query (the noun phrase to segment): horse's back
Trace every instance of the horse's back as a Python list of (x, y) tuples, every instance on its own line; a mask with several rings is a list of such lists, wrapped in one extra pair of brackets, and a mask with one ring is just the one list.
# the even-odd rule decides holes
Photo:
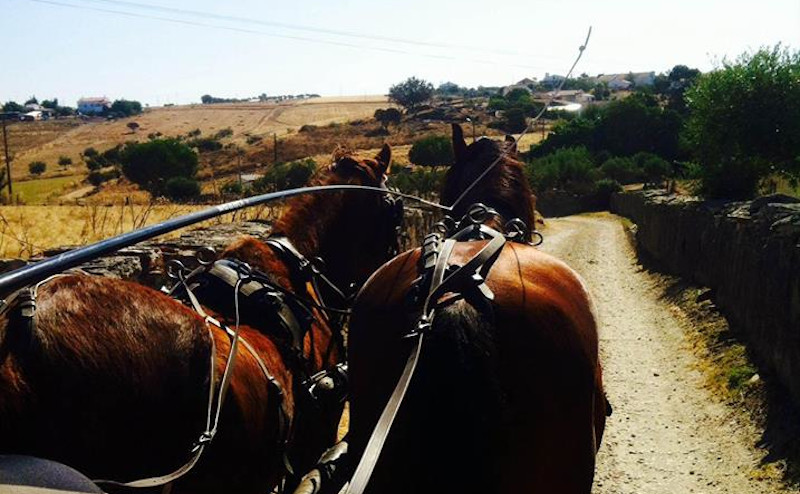
[[(473, 289), (464, 294), (464, 299), (438, 310), (406, 402), (399, 415), (371, 484), (375, 492), (426, 491), (457, 486), (472, 492), (507, 492), (511, 490), (538, 492), (589, 492), (601, 424), (597, 424), (595, 410), (601, 386), (597, 353), (597, 331), (589, 297), (579, 276), (562, 262), (529, 246), (507, 243), (485, 281), (495, 297), (490, 302)], [(410, 344), (401, 337), (412, 328), (418, 313), (412, 310), (410, 287), (418, 275), (419, 250), (398, 257), (373, 276), (358, 297), (351, 326), (352, 420), (355, 445), (365, 440), (402, 370)], [(457, 243), (449, 263), (462, 265), (486, 244), (482, 242)], [(424, 474), (399, 481), (388, 477), (393, 462), (408, 463), (409, 457)]]
[[(120, 459), (132, 454), (141, 459), (136, 469), (145, 473), (160, 474), (167, 468), (178, 465), (203, 426), (210, 360), (209, 336), (202, 321), (193, 312), (154, 290), (124, 281), (80, 275), (57, 277), (37, 288), (36, 309), (32, 320), (26, 320), (13, 308), (0, 321), (0, 381), (10, 389), (0, 397), (0, 452), (17, 452), (65, 460), (95, 476), (123, 475), (131, 466), (122, 464)], [(162, 446), (166, 438), (177, 438), (169, 449)]]

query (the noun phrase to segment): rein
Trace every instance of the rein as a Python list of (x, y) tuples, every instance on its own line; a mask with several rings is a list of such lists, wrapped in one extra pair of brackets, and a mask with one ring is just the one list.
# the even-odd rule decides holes
[[(491, 216), (499, 216), (498, 212), (480, 203), (471, 207), (459, 223), (448, 217), (434, 226), (435, 232), (426, 236), (422, 246), (421, 263), (423, 274), (420, 283), (428, 285), (422, 309), (415, 328), (403, 338), (416, 339), (406, 362), (404, 369), (372, 432), (345, 494), (362, 494), (366, 488), (392, 426), (414, 375), (422, 349), (425, 336), (434, 330), (436, 310), (446, 305), (453, 299), (441, 299), (447, 293), (463, 293), (469, 290), (476, 290), (490, 302), (495, 296), (485, 282), (492, 267), (508, 241), (520, 242), (533, 245), (525, 240), (531, 236), (524, 224), (516, 218), (506, 224), (510, 233), (505, 234), (481, 224)], [(462, 266), (449, 266), (449, 260), (457, 243), (464, 240), (490, 240)]]

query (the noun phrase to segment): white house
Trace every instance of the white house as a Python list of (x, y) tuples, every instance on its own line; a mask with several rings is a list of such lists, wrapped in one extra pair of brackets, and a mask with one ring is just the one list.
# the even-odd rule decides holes
[(88, 115), (93, 114), (100, 114), (111, 107), (111, 102), (105, 97), (88, 97), (79, 99), (77, 104), (78, 108), (78, 112)]

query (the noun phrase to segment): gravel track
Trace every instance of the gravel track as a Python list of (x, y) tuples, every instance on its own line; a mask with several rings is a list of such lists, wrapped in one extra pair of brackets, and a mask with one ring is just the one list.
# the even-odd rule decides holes
[(678, 308), (663, 299), (663, 281), (641, 269), (619, 218), (608, 214), (594, 214), (547, 220), (542, 250), (563, 259), (583, 276), (592, 291), (600, 324), (601, 352), (608, 397), (614, 407), (599, 454), (594, 492), (601, 494), (700, 493), (763, 493), (786, 492), (781, 482), (756, 474), (764, 452), (754, 447), (760, 436), (759, 431), (709, 392), (703, 385), (703, 376), (697, 368), (698, 360), (688, 346), (684, 328), (687, 322)]

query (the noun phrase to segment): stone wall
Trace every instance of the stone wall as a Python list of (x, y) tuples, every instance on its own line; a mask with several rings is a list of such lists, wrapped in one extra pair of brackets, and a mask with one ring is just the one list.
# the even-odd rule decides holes
[(608, 209), (608, 200), (604, 201), (595, 195), (581, 195), (559, 190), (548, 190), (537, 195), (536, 209), (545, 217), (559, 217), (577, 214), (585, 212), (599, 211)]
[(775, 372), (780, 380), (790, 391), (796, 402), (800, 404), (800, 200), (782, 195), (767, 196), (751, 202), (721, 203), (670, 195), (663, 191), (644, 191), (640, 192), (616, 194), (612, 197), (611, 210), (632, 220), (637, 225), (636, 240), (640, 255), (653, 260), (665, 270), (711, 288), (717, 305), (733, 325), (743, 333), (762, 363)]
[[(248, 235), (258, 238), (266, 238), (271, 230), (270, 223), (262, 221), (216, 225), (190, 230), (175, 238), (164, 240), (157, 239), (139, 244), (119, 251), (112, 255), (102, 257), (79, 267), (91, 274), (129, 279), (149, 286), (158, 288), (165, 284), (170, 283), (165, 273), (165, 264), (174, 259), (181, 260), (189, 269), (197, 266), (195, 256), (197, 251), (205, 247), (210, 247), (219, 252), (239, 236)], [(428, 208), (419, 208), (406, 206), (401, 243), (401, 251), (421, 245), (423, 237), (432, 230), (432, 225), (441, 217), (435, 210)], [(22, 266), (26, 263), (20, 259), (0, 260), (0, 273), (12, 270)], [(45, 257), (54, 256), (69, 249), (61, 248), (45, 252)]]

